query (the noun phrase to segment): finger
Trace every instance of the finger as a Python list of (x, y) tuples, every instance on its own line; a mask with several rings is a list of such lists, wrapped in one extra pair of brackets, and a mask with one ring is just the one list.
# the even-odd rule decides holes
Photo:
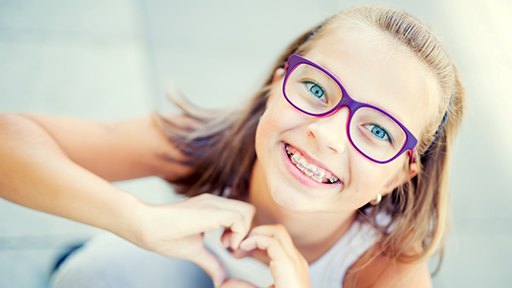
[(217, 208), (197, 208), (195, 209), (190, 209), (186, 212), (189, 216), (187, 218), (188, 225), (184, 225), (182, 234), (186, 236), (187, 235), (197, 234), (216, 230), (222, 227), (229, 229), (232, 234), (226, 239), (223, 241), (231, 241), (228, 243), (222, 242), (230, 245), (234, 251), (238, 248), (239, 242), (246, 237), (249, 232), (250, 226), (244, 220), (242, 214), (237, 211)]
[(279, 224), (274, 224), (276, 225), (262, 225), (255, 227), (251, 230), (251, 235), (254, 234), (265, 235), (275, 237), (281, 240), (288, 242), (290, 242), (286, 244), (291, 244), (294, 242), (293, 241), (287, 230), (283, 225)]
[(237, 211), (225, 211), (218, 215), (220, 223), (223, 226), (230, 229), (232, 233), (229, 238), (230, 238), (230, 245), (233, 250), (237, 249), (240, 243), (248, 234), (250, 230), (251, 226), (252, 218), (250, 219), (244, 214)]
[(234, 237), (236, 237), (234, 233), (229, 230), (225, 230), (223, 234), (221, 236), (221, 242), (225, 248), (227, 248), (230, 253), (236, 258), (242, 258), (250, 254), (246, 251), (240, 249), (239, 244), (238, 246), (237, 244), (238, 248), (232, 248), (233, 238)]
[(237, 259), (241, 259), (246, 257), (252, 254), (251, 253), (251, 252), (239, 249), (232, 251), (231, 254), (232, 256)]
[(197, 208), (193, 209), (189, 209), (188, 214), (190, 214), (187, 223), (193, 223), (194, 233), (198, 233), (215, 230), (221, 227), (229, 228), (234, 232), (233, 230), (239, 231), (248, 230), (248, 228), (244, 228), (243, 215), (237, 211), (223, 208)]
[(225, 198), (220, 196), (218, 196), (211, 194), (202, 194), (193, 198), (199, 198), (198, 202), (199, 200), (205, 207), (209, 207), (224, 208), (241, 212), (241, 213), (252, 217), (255, 212), (255, 208), (252, 204), (238, 200)]
[(251, 204), (236, 200), (230, 199), (221, 199), (224, 201), (218, 201), (215, 203), (219, 208), (230, 209), (234, 211), (238, 211), (241, 217), (238, 219), (241, 221), (235, 221), (230, 228), (234, 234), (232, 235), (230, 244), (232, 249), (237, 249), (241, 241), (246, 237), (250, 230), (251, 226), (255, 213), (255, 207)]
[(236, 279), (230, 279), (222, 284), (220, 288), (255, 288), (258, 286), (253, 285), (250, 283), (242, 280)]
[(231, 254), (234, 257), (238, 259), (243, 258), (251, 254), (251, 252), (239, 249), (232, 249), (231, 246), (231, 238), (234, 234), (230, 231), (226, 230), (221, 236), (221, 243), (222, 243), (224, 247), (228, 248), (228, 250)]
[(295, 254), (299, 253), (293, 241), (286, 228), (280, 224), (275, 225), (264, 225), (258, 226), (252, 229), (249, 237), (256, 235), (263, 235), (274, 238), (278, 241), (283, 249), (291, 256), (295, 255)]
[(234, 213), (239, 212), (233, 216), (235, 216), (234, 221), (230, 221), (226, 218), (227, 222), (222, 222), (224, 227), (228, 227), (235, 233), (231, 239), (231, 246), (233, 249), (237, 249), (242, 239), (246, 237), (249, 232), (255, 212), (255, 207), (251, 204), (237, 200), (229, 199), (209, 194), (203, 194), (195, 197), (204, 205), (211, 208), (218, 208), (222, 211), (231, 211)]
[(255, 249), (266, 250), (268, 255), (272, 260), (285, 261), (291, 261), (290, 256), (283, 248), (280, 242), (275, 238), (270, 236), (264, 235), (253, 235), (244, 240), (240, 245), (240, 249), (247, 251), (250, 251)]
[(226, 272), (223, 266), (217, 258), (204, 247), (196, 252), (192, 258), (188, 259), (198, 265), (210, 276), (215, 287), (219, 287), (224, 281), (226, 277)]
[(230, 230), (224, 230), (223, 234), (221, 236), (221, 242), (225, 248), (230, 248), (231, 238), (233, 234)]
[(299, 287), (297, 283), (309, 283), (308, 276), (309, 278), (307, 262), (300, 257), (302, 257), (300, 253), (293, 255), (289, 255), (282, 246), (280, 242), (275, 237), (264, 235), (253, 235), (241, 242), (240, 249), (258, 249), (265, 250), (270, 258), (269, 267), (277, 287)]

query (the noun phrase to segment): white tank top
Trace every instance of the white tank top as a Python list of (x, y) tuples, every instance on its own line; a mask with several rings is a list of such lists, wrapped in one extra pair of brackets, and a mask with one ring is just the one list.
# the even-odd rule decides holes
[[(343, 236), (323, 255), (309, 266), (309, 270), (311, 287), (327, 288), (332, 287), (342, 287), (344, 277), (347, 271), (352, 265), (356, 261), (370, 248), (377, 242), (380, 237), (380, 232), (368, 223), (356, 220)], [(205, 243), (208, 248), (221, 259), (227, 271), (230, 278), (235, 278), (247, 281), (259, 287), (268, 287), (274, 282), (269, 268), (266, 264), (252, 258), (235, 259), (220, 242), (220, 236), (222, 232), (221, 230), (205, 234)]]

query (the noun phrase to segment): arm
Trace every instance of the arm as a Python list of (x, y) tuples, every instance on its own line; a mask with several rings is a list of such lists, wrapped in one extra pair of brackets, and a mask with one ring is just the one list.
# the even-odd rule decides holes
[(113, 180), (159, 174), (171, 179), (186, 173), (186, 169), (172, 162), (165, 162), (159, 155), (178, 156), (172, 147), (154, 127), (149, 117), (122, 122), (99, 125), (86, 121), (45, 116), (23, 115), (0, 115), (0, 196), (15, 203), (94, 226), (110, 231), (146, 249), (154, 251), (166, 256), (191, 260), (207, 271), (219, 286), (225, 276), (221, 263), (203, 246), (202, 237), (203, 232), (225, 227), (237, 235), (232, 245), (236, 246), (248, 234), (254, 213), (254, 207), (250, 204), (211, 195), (202, 195), (177, 203), (165, 205), (149, 205), (141, 202), (133, 196), (118, 189), (97, 175)]
[(186, 167), (164, 160), (169, 157), (181, 159), (179, 152), (173, 147), (160, 131), (150, 116), (116, 122), (96, 122), (73, 118), (30, 114), (21, 115), (33, 121), (35, 125), (42, 129), (41, 133), (46, 132), (44, 137), (50, 137), (59, 147), (66, 156), (79, 165), (105, 179), (111, 181), (121, 180), (156, 175), (172, 180), (186, 173)]
[[(8, 200), (22, 205), (108, 230), (128, 239), (134, 239), (137, 234), (133, 211), (140, 203), (137, 199), (111, 185), (107, 181), (93, 174), (105, 175), (112, 179), (126, 178), (135, 175), (129, 173), (126, 163), (116, 163), (116, 153), (112, 153), (115, 157), (107, 157), (106, 148), (99, 144), (89, 146), (87, 142), (96, 141), (101, 142), (97, 129), (90, 128), (91, 124), (77, 120), (79, 125), (54, 124), (58, 119), (53, 117), (35, 116), (41, 123), (27, 116), (15, 115), (2, 115), (0, 119), (0, 172), (0, 196)], [(85, 159), (91, 156), (91, 162), (96, 161), (104, 164), (94, 166), (90, 171), (73, 161), (73, 159)], [(85, 166), (89, 165), (86, 160), (77, 161)], [(142, 169), (136, 173), (140, 175), (147, 172)], [(110, 168), (116, 166), (125, 168)], [(80, 133), (80, 138), (76, 137)]]

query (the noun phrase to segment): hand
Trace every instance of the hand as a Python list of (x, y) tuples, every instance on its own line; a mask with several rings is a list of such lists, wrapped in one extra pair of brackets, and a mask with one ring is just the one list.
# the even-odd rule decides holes
[(248, 234), (255, 211), (254, 207), (250, 204), (240, 201), (228, 199), (210, 194), (204, 194), (173, 204), (156, 206), (150, 205), (145, 205), (137, 212), (139, 232), (134, 243), (144, 248), (166, 256), (190, 260), (204, 269), (210, 276), (216, 287), (225, 280), (226, 274), (222, 264), (206, 248), (203, 243), (203, 233), (223, 227), (227, 228), (232, 235), (230, 242), (231, 249), (237, 249), (240, 243)]
[[(241, 242), (239, 250), (234, 252), (240, 258), (244, 252), (239, 251), (245, 251), (245, 254), (258, 253), (265, 250), (269, 258), (269, 265), (274, 281), (273, 287), (278, 288), (295, 288), (310, 287), (308, 263), (295, 246), (288, 232), (284, 226), (280, 225), (265, 225), (254, 228), (246, 239)], [(221, 288), (236, 287), (255, 287), (254, 285), (237, 279), (231, 279), (222, 284)]]

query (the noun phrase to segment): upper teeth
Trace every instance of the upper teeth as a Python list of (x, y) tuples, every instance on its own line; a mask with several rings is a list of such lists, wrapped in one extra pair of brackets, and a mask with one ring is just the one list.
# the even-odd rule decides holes
[(286, 151), (291, 157), (292, 163), (306, 175), (316, 181), (322, 183), (324, 182), (324, 177), (328, 174), (327, 180), (331, 183), (335, 183), (339, 181), (339, 179), (326, 170), (308, 162), (299, 152), (292, 153), (292, 152), (288, 146), (286, 146)]

